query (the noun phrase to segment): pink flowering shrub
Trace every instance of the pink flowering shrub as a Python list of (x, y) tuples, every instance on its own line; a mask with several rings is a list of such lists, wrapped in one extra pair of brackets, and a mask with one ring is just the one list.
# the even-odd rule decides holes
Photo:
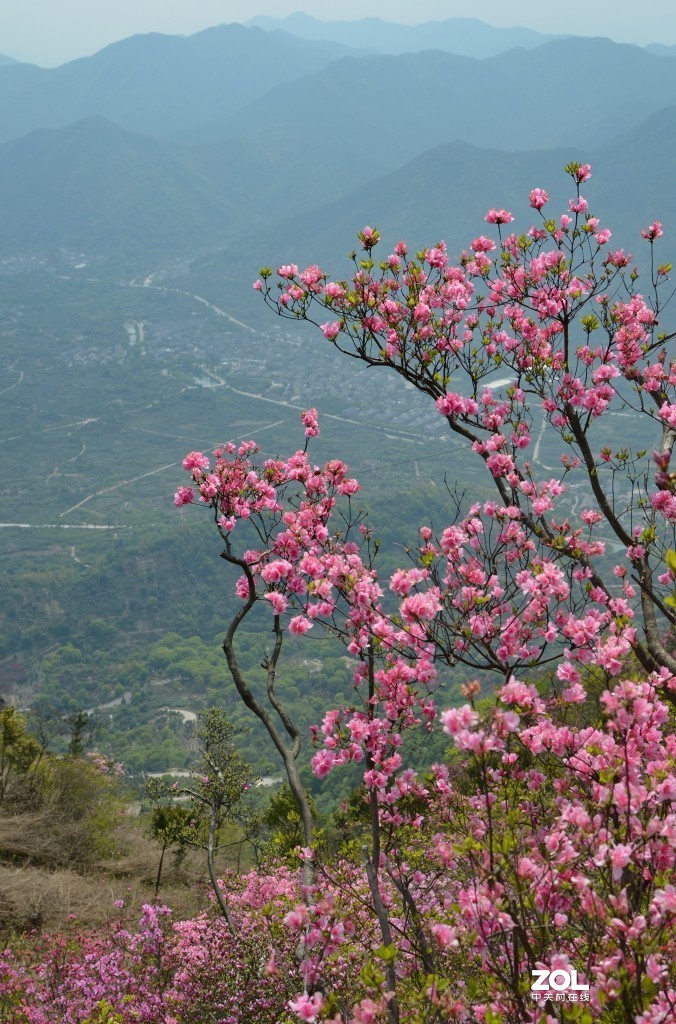
[[(377, 265), (372, 258), (379, 234), (370, 227), (359, 234), (367, 258), (355, 258), (356, 272), (350, 282), (314, 275), (312, 291), (280, 281), (276, 298), (266, 269), (258, 288), (279, 315), (320, 322), (323, 335), (340, 350), (372, 366), (389, 367), (432, 399), (450, 427), (483, 461), (496, 498), (461, 510), (443, 531), (421, 528), (418, 565), (394, 574), (389, 586), (401, 600), (397, 618), (384, 616), (372, 573), (372, 595), (355, 616), (349, 592), (348, 644), (360, 662), (355, 681), (365, 691), (363, 708), (327, 712), (313, 768), (321, 776), (348, 760), (365, 762), (364, 783), (378, 812), (371, 829), (381, 862), (411, 916), (399, 957), (412, 936), (429, 986), (425, 995), (447, 1018), (467, 1020), (605, 1019), (662, 1023), (676, 1014), (667, 965), (673, 956), (674, 742), (665, 702), (675, 702), (673, 556), (676, 507), (670, 463), (676, 434), (674, 335), (662, 327), (671, 266), (654, 261), (654, 244), (663, 233), (657, 220), (641, 233), (651, 250), (645, 290), (628, 252), (608, 248), (612, 234), (592, 213), (580, 189), (592, 175), (588, 163), (568, 166), (576, 193), (558, 220), (543, 211), (551, 198), (543, 188), (532, 189), (529, 204), (541, 218), (522, 235), (504, 232), (514, 215), (494, 207), (485, 220), (497, 228), (497, 240), (481, 234), (454, 265), (442, 241), (412, 257), (402, 242)], [(440, 666), (457, 662), (502, 673), (505, 681), (496, 709), (483, 718), (473, 706), (445, 711), (440, 717), (458, 752), (453, 771), (437, 766), (426, 780), (401, 770), (400, 746), (407, 727), (429, 726)], [(578, 1011), (555, 994), (539, 1008), (530, 1000), (530, 970), (565, 967), (587, 972), (586, 1007)], [(609, 443), (608, 415), (623, 409), (653, 432), (653, 479), (647, 450)], [(421, 838), (437, 821), (436, 855), (444, 897), (419, 866), (435, 862), (435, 850), (423, 847), (414, 872), (410, 824)], [(544, 664), (556, 665), (556, 688), (546, 700), (513, 677)], [(607, 684), (598, 721), (586, 706), (589, 672)], [(540, 467), (539, 446), (544, 435), (560, 439), (560, 468)], [(395, 1023), (402, 1008), (391, 995), (378, 1010)], [(643, 668), (642, 682), (623, 679), (630, 656)], [(431, 950), (451, 958), (440, 980)], [(568, 500), (573, 485), (589, 496), (581, 503)], [(391, 829), (386, 852), (377, 830)]]
[[(565, 213), (550, 218), (546, 190), (532, 189), (529, 208), (540, 219), (522, 235), (507, 232), (515, 217), (497, 206), (485, 218), (496, 237), (480, 234), (453, 264), (442, 241), (413, 257), (403, 241), (377, 266), (372, 259), (380, 234), (366, 226), (353, 281), (333, 281), (317, 267), (280, 266), (275, 297), (267, 270), (255, 287), (281, 315), (314, 320), (327, 341), (370, 365), (390, 367), (429, 396), (450, 428), (472, 448), (495, 488), (494, 499), (456, 508), (438, 529), (423, 524), (411, 562), (382, 581), (375, 571), (370, 531), (350, 503), (359, 486), (339, 459), (315, 466), (307, 448), (320, 429), (316, 409), (303, 413), (304, 449), (260, 463), (254, 442), (186, 455), (190, 483), (176, 491), (176, 505), (198, 505), (214, 516), (240, 603), (223, 645), (241, 699), (260, 716), (284, 763), (305, 826), (297, 873), (278, 866), (227, 882), (232, 925), (206, 914), (172, 925), (164, 909), (148, 907), (136, 933), (116, 924), (107, 934), (51, 937), (40, 951), (6, 951), (0, 962), (0, 1011), (10, 1024), (127, 1024), (226, 1024), (333, 1021), (337, 1024), (556, 1024), (669, 1024), (676, 1019), (676, 886), (676, 741), (671, 714), (676, 692), (673, 626), (675, 491), (670, 459), (676, 437), (676, 368), (670, 359), (662, 298), (670, 267), (652, 262), (648, 287), (639, 292), (630, 255), (608, 246), (612, 234), (591, 212), (579, 188), (592, 176), (589, 164), (568, 165), (575, 190)], [(329, 629), (354, 661), (354, 690), (346, 707), (329, 708), (312, 732), (314, 773), (321, 778), (349, 763), (361, 766), (363, 807), (349, 841), (335, 853), (315, 839), (295, 764), (303, 740), (273, 687), (286, 629), (298, 635)], [(263, 658), (274, 721), (246, 684), (236, 657), (236, 629), (256, 603), (271, 612), (275, 651)], [(479, 683), (466, 685), (464, 706), (448, 707), (442, 691), (449, 664), (501, 676), (496, 694), (479, 702)], [(616, 442), (609, 415), (626, 410), (654, 431), (654, 454)], [(447, 735), (451, 750), (444, 764), (422, 764), (425, 736), (435, 728)], [(545, 432), (560, 442), (560, 465), (542, 466), (538, 445)], [(651, 253), (663, 230), (657, 220), (642, 233)], [(533, 670), (546, 666), (553, 684), (533, 683)], [(569, 500), (573, 483), (585, 500)], [(417, 771), (406, 754), (417, 749)]]
[(166, 1003), (181, 1024), (201, 1024), (206, 1019), (231, 1024), (264, 1024), (283, 1015), (288, 1002), (300, 984), (293, 935), (282, 924), (283, 915), (301, 899), (298, 880), (282, 867), (267, 875), (251, 874), (239, 879), (231, 877), (227, 881), (229, 903), (237, 931), (233, 937), (222, 915), (216, 918), (205, 913), (194, 919), (176, 923), (168, 961), (173, 969), (172, 985)]
[[(665, 602), (675, 579), (665, 563), (667, 549), (674, 546), (676, 499), (667, 482), (676, 433), (676, 362), (668, 346), (675, 336), (663, 328), (665, 302), (669, 297), (669, 264), (655, 265), (654, 246), (664, 231), (656, 221), (641, 233), (650, 248), (650, 270), (644, 287), (628, 253), (608, 248), (611, 234), (590, 211), (579, 189), (592, 177), (589, 164), (571, 163), (567, 169), (575, 189), (567, 212), (557, 219), (548, 212), (549, 195), (542, 187), (530, 191), (530, 206), (539, 218), (520, 234), (505, 230), (516, 219), (508, 210), (491, 209), (486, 217), (498, 237), (477, 236), (454, 264), (443, 241), (412, 256), (404, 242), (378, 264), (373, 259), (380, 235), (371, 227), (359, 234), (367, 259), (356, 257), (352, 281), (335, 281), (314, 267), (311, 289), (297, 275), (279, 276), (279, 295), (272, 289), (272, 271), (265, 269), (259, 286), (266, 301), (281, 316), (319, 322), (332, 345), (371, 366), (389, 367), (432, 399), (451, 430), (482, 460), (496, 491), (495, 499), (458, 512), (454, 523), (420, 553), (431, 584), (441, 589), (443, 609), (434, 637), (438, 656), (507, 674), (538, 663), (562, 660), (561, 679), (573, 693), (583, 665), (594, 659), (614, 674), (630, 649), (648, 673), (663, 665), (676, 673), (676, 659), (662, 640), (675, 621)], [(657, 486), (652, 486), (649, 447), (609, 445), (608, 415), (616, 411), (628, 412), (652, 432)], [(539, 450), (543, 437), (559, 439), (560, 465), (541, 467)], [(586, 496), (583, 504), (569, 502), (573, 487)], [(622, 557), (613, 569), (608, 553), (621, 549)]]
[(443, 726), (479, 784), (476, 792), (468, 793), (465, 778), (437, 765), (433, 770), (434, 803), (447, 823), (438, 837), (437, 859), (452, 869), (445, 874), (455, 909), (442, 917), (445, 932), (436, 939), (451, 957), (471, 947), (487, 983), (484, 988), (493, 1010), (507, 1020), (528, 1020), (533, 1010), (529, 972), (535, 968), (572, 967), (589, 983), (589, 1010), (601, 1019), (638, 1020), (642, 1010), (653, 1007), (642, 1020), (666, 1020), (658, 1006), (675, 1006), (676, 992), (668, 979), (676, 945), (672, 883), (676, 857), (673, 832), (676, 821), (674, 810), (676, 737), (667, 730), (669, 712), (659, 697), (660, 679), (643, 682), (623, 680), (602, 696), (604, 717), (597, 727), (576, 722), (570, 708), (543, 700), (533, 687), (512, 680), (500, 690), (498, 704), (488, 716), (478, 716), (471, 705), (442, 713)]
[[(244, 474), (255, 500), (260, 481), (276, 485), (266, 493), (267, 507), (244, 511), (223, 535), (231, 546), (241, 523), (251, 519), (266, 547), (245, 551), (246, 575), (238, 584), (241, 599), (264, 600), (299, 633), (322, 621), (341, 636), (355, 660), (355, 698), (350, 707), (329, 710), (315, 732), (314, 772), (321, 777), (351, 761), (361, 764), (372, 829), (365, 860), (323, 862), (307, 898), (283, 916), (283, 923), (299, 945), (302, 987), (287, 1004), (300, 1020), (433, 1019), (436, 1013), (467, 1022), (539, 1020), (541, 1010), (530, 992), (532, 970), (576, 970), (586, 1011), (595, 1019), (665, 1022), (676, 1002), (667, 969), (674, 952), (673, 870), (676, 865), (675, 742), (663, 696), (673, 692), (674, 680), (666, 665), (641, 682), (623, 678), (627, 656), (633, 649), (632, 598), (620, 572), (610, 614), (593, 612), (594, 588), (581, 588), (573, 601), (569, 579), (556, 562), (537, 555), (515, 509), (475, 508), (435, 539), (430, 527), (421, 528), (419, 564), (394, 572), (389, 584), (400, 605), (394, 617), (383, 609), (383, 590), (362, 548), (332, 528), (335, 503), (355, 490), (342, 465), (312, 466), (305, 451), (257, 468), (247, 448), (245, 467), (220, 471), (221, 488), (206, 496), (216, 515), (233, 504), (228, 481)], [(475, 707), (476, 686), (467, 687), (470, 704), (437, 712), (434, 701), (449, 653), (468, 639), (510, 669), (541, 658), (562, 634), (556, 690), (547, 698), (509, 674), (489, 712)], [(458, 752), (450, 765), (433, 765), (426, 774), (405, 769), (402, 754), (409, 736), (433, 727), (438, 720)], [(585, 710), (585, 665), (608, 681), (598, 722)], [(545, 1009), (549, 1020), (566, 1020), (572, 1004), (557, 1007), (553, 991)], [(464, 613), (453, 633), (444, 618), (453, 603)], [(587, 528), (603, 517), (591, 508), (579, 513)], [(207, 469), (190, 469), (200, 495)], [(562, 492), (552, 481), (541, 493), (555, 500)], [(493, 558), (494, 576), (487, 581), (481, 564)]]
[[(229, 555), (237, 523), (252, 517), (263, 544), (239, 557), (245, 571), (236, 588), (243, 601), (265, 600), (300, 635), (321, 621), (342, 639), (355, 661), (355, 697), (349, 707), (329, 710), (315, 732), (314, 774), (322, 777), (350, 761), (361, 763), (370, 823), (362, 870), (376, 941), (362, 996), (349, 1008), (335, 1001), (321, 959), (288, 1007), (302, 1020), (429, 1019), (529, 1021), (584, 1018), (663, 1023), (676, 1008), (667, 968), (673, 954), (674, 744), (665, 701), (674, 702), (676, 662), (668, 633), (674, 627), (672, 560), (676, 511), (669, 467), (676, 434), (676, 365), (668, 356), (669, 335), (660, 326), (669, 267), (652, 263), (653, 245), (663, 232), (657, 221), (642, 232), (652, 257), (648, 292), (639, 292), (629, 254), (607, 248), (612, 234), (592, 213), (579, 188), (592, 176), (589, 164), (568, 165), (576, 192), (557, 220), (544, 213), (550, 197), (543, 188), (530, 191), (530, 206), (541, 219), (523, 235), (505, 233), (515, 216), (497, 207), (485, 216), (498, 238), (479, 235), (454, 265), (443, 242), (412, 256), (403, 242), (377, 266), (372, 257), (381, 236), (369, 226), (359, 236), (365, 253), (351, 281), (333, 281), (318, 268), (281, 267), (276, 298), (266, 269), (256, 287), (279, 315), (315, 321), (328, 342), (371, 366), (387, 366), (430, 397), (448, 424), (482, 460), (496, 490), (495, 499), (459, 509), (444, 529), (421, 528), (417, 561), (389, 580), (399, 608), (392, 616), (367, 550), (331, 524), (335, 503), (358, 488), (341, 463), (338, 476), (309, 462), (306, 451), (256, 468), (244, 452), (218, 453), (214, 473), (200, 455), (187, 465), (200, 500), (213, 508)], [(408, 737), (434, 727), (445, 663), (502, 673), (505, 683), (489, 713), (470, 704), (441, 712), (440, 721), (457, 751), (453, 762), (421, 774), (403, 766)], [(654, 431), (655, 485), (645, 451), (609, 446), (605, 421), (614, 410), (630, 410)], [(546, 992), (540, 1007), (531, 992), (531, 971), (575, 970), (583, 986), (566, 996)], [(555, 686), (548, 697), (518, 679), (527, 671), (549, 664), (555, 667)], [(541, 472), (538, 451), (544, 431), (560, 440), (560, 467)], [(592, 677), (606, 684), (600, 717), (587, 707), (586, 681)], [(291, 928), (308, 927), (310, 903), (286, 919)], [(589, 494), (580, 508), (566, 496), (575, 483)], [(308, 437), (318, 429), (314, 410), (302, 416)], [(641, 665), (642, 680), (626, 679), (631, 658)], [(320, 871), (312, 899), (324, 895)], [(622, 552), (609, 560), (609, 540)]]
[(0, 1018), (8, 1024), (82, 1024), (106, 1020), (106, 1015), (110, 1010), (109, 1020), (136, 1020), (154, 1024), (172, 1024), (165, 1012), (165, 997), (171, 975), (164, 962), (170, 925), (168, 908), (145, 905), (137, 932), (128, 931), (121, 919), (104, 933), (78, 932), (72, 935), (58, 934), (44, 937), (18, 954), (6, 949), (0, 957)]

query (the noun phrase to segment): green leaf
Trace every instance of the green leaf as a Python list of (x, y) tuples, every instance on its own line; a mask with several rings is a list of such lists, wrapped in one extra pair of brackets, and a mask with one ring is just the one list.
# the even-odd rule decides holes
[(600, 325), (598, 318), (593, 314), (589, 314), (581, 317), (581, 323), (584, 329), (587, 333), (591, 333), (592, 331), (597, 329)]
[(388, 945), (381, 945), (375, 952), (376, 957), (386, 963), (393, 963), (396, 959), (398, 951), (396, 947), (392, 944)]

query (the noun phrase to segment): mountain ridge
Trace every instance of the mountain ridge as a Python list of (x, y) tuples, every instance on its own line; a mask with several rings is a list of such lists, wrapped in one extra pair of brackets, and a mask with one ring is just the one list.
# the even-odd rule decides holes
[(0, 142), (39, 128), (61, 127), (89, 116), (101, 115), (132, 131), (165, 136), (200, 122), (216, 119), (274, 88), (279, 83), (315, 71), (348, 52), (341, 44), (303, 41), (286, 33), (268, 33), (234, 23), (186, 36), (171, 36), (155, 33), (134, 36), (112, 44), (90, 57), (84, 57), (50, 70), (31, 65), (12, 65), (0, 68)]
[(238, 210), (237, 205), (203, 184), (164, 143), (153, 138), (128, 132), (103, 117), (92, 117), (58, 129), (41, 129), (0, 145), (0, 218), (3, 223), (0, 251), (6, 255), (66, 248), (101, 255), (140, 253), (146, 259), (150, 253), (178, 254), (197, 246), (208, 247), (222, 242), (232, 224), (256, 223), (255, 209)]
[(279, 28), (307, 39), (328, 39), (354, 45), (354, 38), (360, 38), (381, 53), (394, 54), (432, 49), (442, 49), (460, 55), (483, 58), (517, 46), (532, 48), (557, 37), (518, 26), (511, 28), (497, 28), (475, 18), (453, 18), (433, 20), (416, 25), (407, 25), (374, 17), (351, 20), (319, 20), (299, 11), (284, 18), (257, 16), (245, 23), (269, 31)]

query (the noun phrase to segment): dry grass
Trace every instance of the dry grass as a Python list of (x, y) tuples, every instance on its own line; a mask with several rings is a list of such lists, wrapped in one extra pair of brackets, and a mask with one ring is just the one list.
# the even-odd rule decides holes
[(0, 817), (0, 854), (3, 859), (11, 859), (36, 863), (62, 863), (66, 853), (62, 839), (54, 829), (53, 816), (46, 810)]
[(119, 914), (114, 901), (123, 899), (132, 923), (144, 903), (160, 902), (171, 907), (177, 919), (193, 916), (206, 906), (208, 886), (204, 855), (199, 851), (189, 851), (182, 864), (177, 865), (170, 851), (165, 856), (160, 893), (155, 897), (154, 887), (160, 853), (159, 847), (144, 836), (137, 820), (122, 817), (114, 832), (115, 846), (120, 856), (103, 861), (78, 865), (72, 853), (77, 847), (77, 835), (71, 834), (68, 841), (70, 853), (64, 853), (64, 836), (55, 831), (53, 817), (44, 811), (0, 818), (0, 938), (14, 932), (35, 929), (50, 931), (72, 926), (99, 927)]
[[(0, 866), (0, 936), (6, 937), (9, 933), (36, 929), (50, 932), (71, 927), (100, 927), (120, 914), (114, 904), (114, 900), (124, 900), (128, 919), (133, 922), (145, 902), (157, 902), (152, 887), (137, 879), (108, 878), (101, 874), (84, 876), (69, 870), (48, 871), (42, 868)], [(205, 906), (206, 900), (203, 894), (195, 889), (170, 882), (159, 894), (159, 901), (171, 906), (177, 919), (192, 916)]]
[(6, 929), (22, 931), (35, 928), (52, 930), (60, 928), (73, 919), (93, 925), (102, 924), (111, 914), (114, 899), (119, 898), (112, 886), (102, 885), (102, 880), (92, 877), (84, 877), (72, 871), (64, 870), (49, 871), (38, 867), (15, 867), (1, 866), (0, 871), (0, 916)]

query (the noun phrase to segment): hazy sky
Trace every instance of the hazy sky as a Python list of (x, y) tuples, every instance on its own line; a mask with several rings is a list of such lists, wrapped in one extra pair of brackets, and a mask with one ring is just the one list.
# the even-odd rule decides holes
[(245, 21), (258, 13), (281, 17), (301, 9), (319, 19), (350, 19), (373, 15), (387, 20), (414, 23), (446, 17), (476, 16), (496, 26), (523, 25), (547, 32), (610, 36), (614, 40), (644, 44), (650, 42), (676, 43), (676, 0), (642, 0), (638, 5), (619, 0), (566, 0), (561, 4), (538, 0), (482, 0), (481, 5), (464, 0), (307, 0), (0, 0), (0, 52), (18, 59), (51, 66), (92, 53), (111, 42), (133, 34), (153, 31), (189, 34), (222, 22)]

